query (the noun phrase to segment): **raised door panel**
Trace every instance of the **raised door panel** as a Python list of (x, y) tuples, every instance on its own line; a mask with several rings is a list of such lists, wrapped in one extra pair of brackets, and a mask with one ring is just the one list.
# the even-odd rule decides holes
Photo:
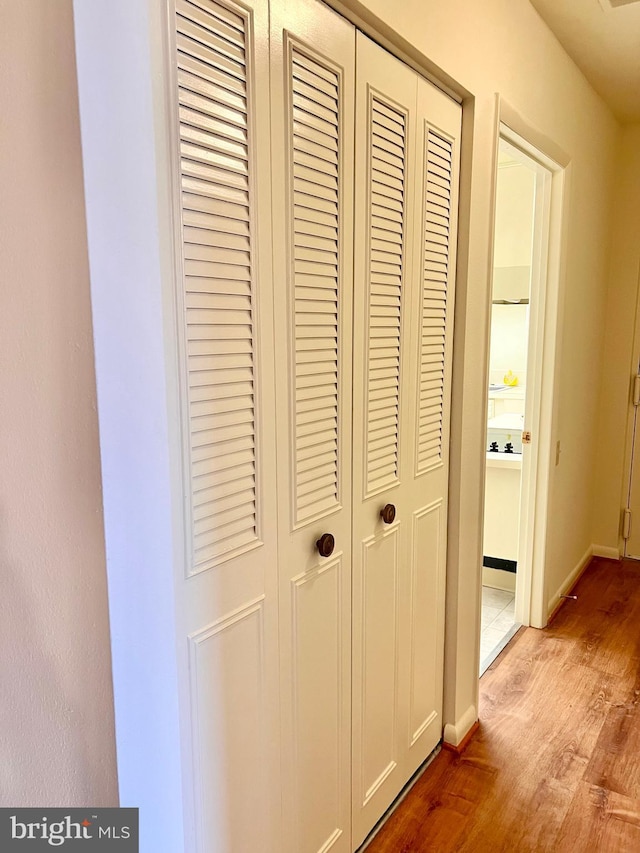
[(174, 118), (177, 337), (179, 345), (177, 374), (181, 398), (184, 487), (184, 555), (177, 582), (177, 597), (185, 641), (180, 649), (186, 681), (182, 708), (185, 731), (185, 768), (187, 812), (195, 826), (193, 848), (201, 853), (252, 850), (281, 851), (279, 776), (277, 535), (275, 505), (270, 493), (275, 476), (275, 438), (273, 388), (273, 311), (271, 298), (268, 73), (268, 8), (262, 0), (239, 4), (225, 0), (176, 0), (170, 20)]
[(411, 602), (409, 625), (410, 639), (410, 653), (409, 657), (410, 675), (407, 741), (410, 749), (431, 729), (430, 735), (436, 742), (426, 750), (425, 757), (440, 739), (442, 728), (441, 710), (442, 698), (442, 651), (444, 632), (444, 609), (442, 605), (445, 593), (445, 552), (446, 520), (442, 510), (443, 501), (437, 501), (432, 504), (414, 511), (412, 519), (411, 588), (410, 594)]
[(315, 851), (343, 848), (348, 840), (348, 829), (340, 825), (339, 818), (343, 808), (342, 801), (348, 792), (348, 777), (344, 778), (344, 759), (340, 747), (343, 739), (345, 722), (343, 715), (345, 685), (342, 678), (343, 653), (349, 638), (344, 636), (343, 604), (341, 587), (344, 568), (342, 559), (339, 555), (292, 579), (292, 634), (295, 639), (292, 670), (293, 704), (292, 748), (296, 757), (293, 782), (297, 791), (297, 849)]
[[(263, 661), (265, 653), (264, 616), (264, 599), (260, 599), (189, 637), (193, 730), (193, 753), (199, 785), (198, 826), (199, 850), (239, 851), (264, 848), (264, 790), (254, 779), (256, 759), (259, 767), (264, 760), (264, 723), (269, 711), (263, 676)], [(256, 820), (246, 821), (247, 811), (256, 816)]]
[(367, 745), (359, 769), (358, 787), (363, 793), (363, 804), (367, 804), (398, 765), (397, 742), (399, 721), (397, 715), (398, 625), (399, 528), (396, 527), (379, 535), (373, 535), (363, 543), (363, 581), (362, 600), (364, 604), (361, 640), (363, 648), (363, 675), (361, 687), (361, 706), (360, 723), (363, 742)]
[[(355, 29), (315, 0), (273, 3), (271, 20), (272, 86), (274, 267), (277, 376), (278, 480), (282, 698), (284, 805), (289, 830), (283, 849), (298, 853), (351, 850), (350, 809), (351, 561), (351, 335), (353, 276), (353, 109)], [(322, 557), (316, 544), (324, 533), (333, 536), (334, 549)]]
[[(361, 843), (405, 783), (402, 752), (404, 729), (399, 692), (402, 625), (406, 608), (410, 509), (404, 492), (405, 466), (411, 463), (411, 446), (401, 441), (403, 431), (415, 432), (408, 421), (407, 382), (411, 315), (407, 301), (414, 240), (412, 232), (415, 117), (417, 78), (413, 72), (359, 33), (356, 102), (356, 208), (354, 321), (353, 562), (353, 800), (354, 847)], [(396, 519), (385, 525), (379, 512), (387, 504), (395, 505)]]

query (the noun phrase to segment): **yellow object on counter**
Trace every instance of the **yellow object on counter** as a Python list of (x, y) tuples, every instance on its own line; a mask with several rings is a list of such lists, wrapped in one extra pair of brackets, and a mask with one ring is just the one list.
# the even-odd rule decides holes
[(514, 387), (518, 385), (518, 378), (510, 369), (503, 377), (504, 384), (511, 387)]

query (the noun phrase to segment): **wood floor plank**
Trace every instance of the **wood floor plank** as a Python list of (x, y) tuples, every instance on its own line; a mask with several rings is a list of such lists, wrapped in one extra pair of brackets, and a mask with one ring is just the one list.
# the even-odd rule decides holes
[[(476, 754), (458, 757), (448, 752), (442, 752), (414, 787), (410, 795), (384, 826), (367, 849), (382, 853), (417, 853), (439, 849), (461, 849), (465, 830), (486, 793), (493, 789), (497, 770), (480, 750), (475, 749)], [(426, 781), (430, 795), (429, 800), (426, 804), (418, 794)]]
[(576, 853), (576, 851), (592, 851), (596, 853), (634, 853), (640, 849), (640, 805), (637, 801), (585, 782), (580, 784), (575, 794), (571, 809), (564, 822), (555, 844), (554, 853)]
[(640, 563), (594, 559), (575, 589), (578, 601), (568, 600), (547, 630), (522, 629), (480, 681), (480, 728), (461, 757), (442, 752), (420, 778), (368, 847), (366, 853), (424, 853), (428, 851), (468, 853), (504, 853), (640, 851), (640, 580)]
[(620, 704), (610, 709), (584, 776), (585, 781), (613, 792), (638, 800), (640, 796), (640, 708), (638, 704), (638, 691), (634, 690), (634, 698), (629, 702)]

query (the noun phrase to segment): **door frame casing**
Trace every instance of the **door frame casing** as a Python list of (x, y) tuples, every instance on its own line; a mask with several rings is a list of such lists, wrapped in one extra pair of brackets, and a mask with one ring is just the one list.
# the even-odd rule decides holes
[(175, 402), (179, 397), (175, 355), (175, 265), (172, 249), (174, 230), (171, 197), (167, 57), (167, 7), (152, 0), (117, 0), (95, 6), (74, 0), (74, 22), (98, 409), (111, 646), (119, 805), (139, 807), (143, 851), (192, 849), (189, 779), (185, 773), (186, 737), (179, 701), (187, 687), (184, 664), (185, 644), (175, 597), (175, 570), (184, 552), (179, 417)]
[[(557, 386), (563, 306), (564, 252), (570, 159), (557, 145), (534, 129), (497, 93), (496, 98), (497, 113), (494, 169), (494, 187), (497, 180), (499, 139), (503, 139), (548, 172), (542, 179), (542, 188), (547, 198), (543, 200), (542, 214), (547, 216), (547, 226), (534, 238), (533, 255), (538, 254), (537, 282), (532, 283), (541, 295), (536, 313), (530, 316), (529, 334), (535, 334), (535, 340), (528, 346), (528, 376), (531, 372), (530, 358), (534, 352), (537, 363), (535, 387), (530, 391), (528, 386), (525, 410), (525, 428), (530, 429), (534, 437), (528, 461), (523, 458), (519, 547), (518, 552), (518, 578), (516, 584), (516, 620), (522, 624), (542, 628), (546, 626), (550, 610), (545, 573), (550, 482), (553, 469), (558, 463), (555, 446), (558, 440), (559, 406)], [(536, 215), (534, 219), (534, 233), (537, 228), (539, 177), (536, 181)], [(493, 215), (492, 238), (496, 235)]]
[[(638, 465), (635, 448), (636, 433), (639, 427), (638, 418), (638, 407), (633, 404), (633, 378), (636, 374), (640, 374), (640, 262), (638, 268), (638, 283), (635, 308), (633, 341), (631, 358), (629, 363), (630, 381), (629, 388), (628, 409), (626, 421), (624, 465), (620, 501), (621, 512), (626, 508), (631, 508), (632, 479), (634, 463)], [(623, 526), (621, 522), (618, 529), (618, 553), (606, 555), (618, 560), (622, 556), (626, 558), (638, 559), (627, 553), (629, 540), (623, 537)], [(599, 556), (606, 556), (600, 552)]]

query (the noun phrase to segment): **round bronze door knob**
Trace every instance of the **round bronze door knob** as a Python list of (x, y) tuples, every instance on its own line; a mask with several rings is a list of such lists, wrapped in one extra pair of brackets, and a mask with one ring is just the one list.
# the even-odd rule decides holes
[(390, 524), (394, 521), (396, 514), (396, 507), (392, 504), (387, 504), (380, 512), (380, 516), (385, 524)]
[(333, 552), (335, 544), (334, 536), (329, 533), (325, 533), (316, 541), (316, 547), (321, 557), (329, 557)]

